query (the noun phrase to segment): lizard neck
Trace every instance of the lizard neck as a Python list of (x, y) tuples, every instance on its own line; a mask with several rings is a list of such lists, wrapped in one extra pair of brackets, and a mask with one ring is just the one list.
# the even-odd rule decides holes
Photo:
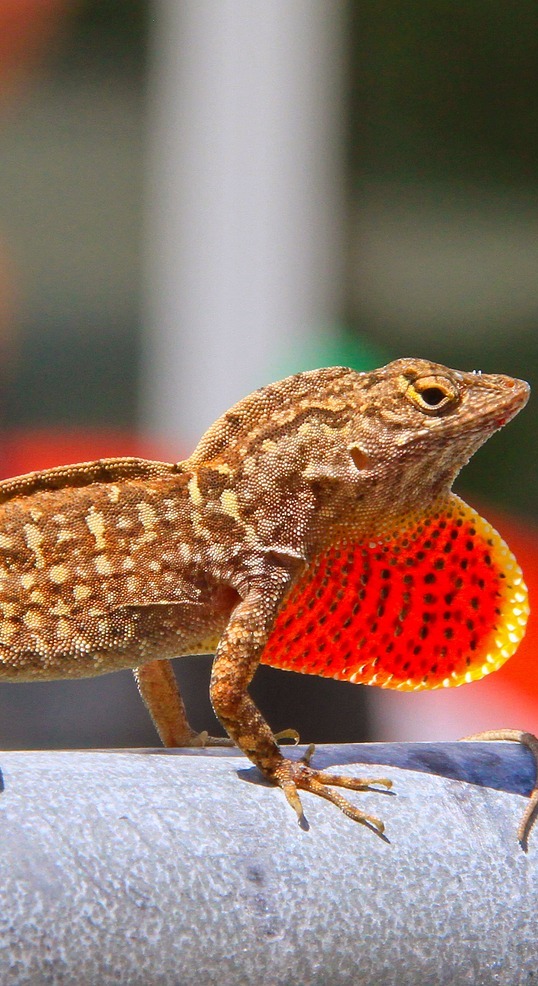
[(342, 535), (352, 531), (354, 539), (362, 540), (383, 539), (389, 534), (405, 529), (411, 523), (419, 522), (419, 517), (448, 503), (451, 497), (451, 477), (428, 483), (423, 475), (412, 478), (403, 470), (393, 477), (373, 477), (372, 481), (361, 489), (351, 489), (335, 502), (328, 489), (319, 494), (308, 543), (308, 553), (310, 557), (337, 541)]

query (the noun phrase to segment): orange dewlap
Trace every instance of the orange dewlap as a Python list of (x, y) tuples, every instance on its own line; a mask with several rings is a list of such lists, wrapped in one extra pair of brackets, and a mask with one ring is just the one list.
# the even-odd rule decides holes
[(317, 556), (286, 598), (262, 656), (262, 663), (283, 669), (403, 690), (419, 690), (460, 685), (480, 678), (499, 668), (515, 651), (524, 634), (529, 611), (526, 587), (516, 560), (496, 531), (461, 499), (452, 494), (435, 502), (426, 512), (409, 514), (395, 529), (359, 541), (350, 530), (343, 531), (340, 540)]

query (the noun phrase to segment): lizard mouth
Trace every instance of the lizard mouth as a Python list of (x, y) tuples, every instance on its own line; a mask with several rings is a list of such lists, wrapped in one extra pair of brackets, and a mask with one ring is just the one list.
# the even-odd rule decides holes
[(524, 381), (503, 376), (494, 378), (495, 384), (493, 388), (487, 387), (495, 404), (485, 417), (490, 419), (495, 430), (501, 429), (524, 408), (529, 398), (530, 392), (530, 386)]

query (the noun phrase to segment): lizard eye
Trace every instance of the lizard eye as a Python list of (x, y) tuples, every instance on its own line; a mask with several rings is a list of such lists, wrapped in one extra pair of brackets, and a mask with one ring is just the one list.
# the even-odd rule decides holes
[(431, 415), (439, 415), (444, 413), (458, 402), (459, 394), (454, 385), (447, 378), (439, 376), (428, 376), (420, 378), (409, 384), (405, 394), (411, 402), (420, 410)]

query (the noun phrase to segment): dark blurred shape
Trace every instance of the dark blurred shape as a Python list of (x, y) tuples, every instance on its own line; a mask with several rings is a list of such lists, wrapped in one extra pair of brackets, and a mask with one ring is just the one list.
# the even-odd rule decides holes
[(72, 14), (78, 5), (70, 0), (2, 0), (0, 7), (0, 112), (10, 111), (14, 99), (33, 81), (40, 62), (48, 52), (52, 43), (62, 26), (65, 15)]
[(356, 180), (403, 178), (408, 180), (476, 183), (476, 188), (499, 183), (507, 187), (536, 182), (538, 171), (538, 129), (536, 125), (536, 93), (538, 89), (538, 7), (533, 0), (521, 0), (516, 4), (493, 4), (488, 0), (475, 0), (470, 4), (454, 4), (447, 0), (431, 0), (427, 3), (381, 0), (375, 3), (351, 3), (349, 7), (352, 54), (350, 61), (350, 163)]

